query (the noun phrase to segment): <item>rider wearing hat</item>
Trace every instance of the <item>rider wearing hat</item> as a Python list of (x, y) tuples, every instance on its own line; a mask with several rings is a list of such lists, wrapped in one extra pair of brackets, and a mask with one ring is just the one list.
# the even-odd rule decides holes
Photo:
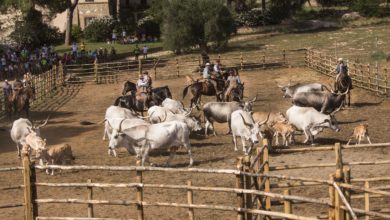
[(211, 83), (213, 86), (216, 92), (217, 92), (217, 86), (215, 81), (214, 80), (210, 80), (211, 76), (210, 71), (211, 73), (210, 68), (210, 63), (206, 63), (205, 68), (203, 70), (203, 78), (206, 83), (207, 84)]
[(348, 72), (348, 69), (346, 64), (344, 64), (343, 58), (338, 58), (338, 62), (334, 71), (332, 72), (338, 74), (342, 72)]

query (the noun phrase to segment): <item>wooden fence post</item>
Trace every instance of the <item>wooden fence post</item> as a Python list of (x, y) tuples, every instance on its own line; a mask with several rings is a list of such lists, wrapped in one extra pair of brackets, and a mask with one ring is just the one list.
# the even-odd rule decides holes
[(99, 80), (98, 69), (98, 60), (96, 57), (94, 63), (94, 68), (95, 82), (97, 84), (99, 84)]
[[(188, 189), (187, 192), (187, 196), (188, 204), (191, 205), (193, 204), (193, 191), (192, 189)], [(189, 218), (189, 220), (194, 220), (194, 210), (193, 208), (189, 208), (188, 212)], [(187, 181), (187, 186), (191, 187), (192, 186), (192, 182), (190, 181), (191, 180)]]
[[(143, 203), (142, 205), (143, 199), (143, 187), (142, 183), (143, 183), (142, 171), (137, 169), (136, 174), (137, 183), (141, 184), (141, 186), (138, 186), (137, 189), (137, 193), (136, 195), (138, 204), (137, 205), (137, 219), (139, 220), (143, 220), (144, 218)], [(139, 60), (141, 60), (140, 58)]]
[(243, 55), (241, 51), (240, 56), (240, 69), (242, 72), (243, 69), (243, 64), (244, 66), (243, 62), (244, 63)]
[[(335, 179), (337, 185), (338, 184), (339, 184), (342, 179), (343, 181), (343, 164), (341, 147), (340, 143), (336, 143), (335, 146), (336, 167)], [(342, 202), (340, 196), (336, 190), (335, 192), (335, 219), (338, 220), (344, 220), (345, 214), (345, 212), (341, 207)]]
[[(288, 200), (284, 200), (284, 212), (287, 214), (292, 214), (292, 205), (290, 201)], [(290, 191), (291, 190), (287, 189), (285, 190), (284, 191), (284, 195), (288, 196), (291, 195)]]
[[(25, 215), (25, 219), (28, 220), (34, 220), (38, 214), (38, 207), (35, 203), (35, 200), (37, 196), (36, 188), (35, 184), (36, 180), (35, 170), (34, 166), (35, 164), (34, 162), (30, 162), (29, 156), (27, 152), (23, 152), (22, 158), (23, 168), (24, 190), (24, 197)], [(26, 149), (26, 146), (23, 146), (23, 149)]]
[[(265, 163), (264, 168), (264, 174), (269, 174), (270, 169), (269, 166), (269, 144), (268, 139), (263, 139), (263, 146), (266, 146), (264, 147), (263, 156), (263, 163)], [(265, 210), (270, 210), (271, 208), (271, 199), (270, 197), (266, 197), (265, 204)], [(265, 192), (270, 192), (270, 179), (267, 177), (263, 177), (266, 178), (265, 183)]]
[(154, 80), (158, 79), (157, 78), (157, 60), (155, 57), (153, 60), (154, 65), (153, 70), (154, 68)]
[[(365, 207), (365, 211), (368, 212), (370, 211), (370, 204), (369, 193), (367, 192), (364, 193), (364, 199), (365, 197), (364, 201)], [(364, 186), (365, 188), (369, 188), (369, 182), (367, 181), (365, 181), (365, 185)], [(365, 220), (369, 220), (370, 218), (367, 214), (365, 217)]]
[[(334, 188), (333, 185), (330, 185), (329, 188), (329, 197), (330, 205), (328, 211), (328, 220), (335, 220), (335, 193), (336, 193)], [(332, 183), (333, 182), (335, 178), (333, 173), (329, 175), (329, 179)]]
[(286, 52), (284, 48), (283, 51), (283, 63), (286, 64)]
[(263, 69), (265, 69), (265, 65), (266, 59), (265, 50), (263, 53), (263, 61), (262, 59), (263, 65)]
[[(351, 170), (349, 166), (347, 166), (343, 168), (344, 179), (344, 183), (351, 184)], [(352, 206), (351, 201), (351, 193), (349, 189), (344, 189), (344, 194), (346, 199), (348, 203)], [(345, 218), (346, 220), (350, 220), (352, 219), (350, 214), (347, 210), (345, 213)]]
[(368, 88), (371, 88), (371, 73), (370, 64), (367, 64), (368, 76)]
[[(252, 195), (250, 194), (245, 194), (245, 208), (249, 209), (253, 208), (252, 201)], [(244, 172), (250, 173), (250, 163), (251, 163), (249, 154), (244, 157)], [(247, 175), (244, 175), (245, 187), (245, 189), (251, 189), (251, 188), (252, 180), (251, 182), (252, 177)], [(252, 214), (250, 213), (246, 213), (246, 220), (252, 220)]]
[(387, 98), (388, 96), (388, 77), (387, 68), (384, 69), (385, 77), (385, 94)]
[(138, 59), (138, 63), (139, 75), (142, 75), (142, 59)]
[(177, 57), (176, 60), (176, 67), (177, 73), (177, 77), (179, 77), (179, 61)]
[[(237, 200), (238, 208), (240, 209), (244, 208), (245, 204), (244, 195), (243, 193), (237, 193)], [(240, 174), (236, 174), (236, 188), (238, 189), (242, 189), (244, 188), (243, 183), (243, 177), (241, 173)], [(242, 157), (238, 157), (236, 163), (238, 171), (242, 172), (243, 170), (243, 159)], [(244, 220), (244, 214), (242, 211), (238, 211), (237, 214), (237, 220)]]
[[(93, 204), (88, 204), (88, 216), (89, 218), (93, 218), (94, 217)], [(90, 186), (86, 188), (88, 188), (88, 200), (92, 200), (93, 198), (93, 187)], [(88, 178), (87, 183), (92, 183), (92, 181), (93, 180), (89, 179)]]

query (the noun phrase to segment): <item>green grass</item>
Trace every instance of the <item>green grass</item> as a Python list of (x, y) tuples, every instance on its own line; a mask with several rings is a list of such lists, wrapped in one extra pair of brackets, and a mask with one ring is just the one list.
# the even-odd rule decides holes
[[(109, 44), (101, 42), (85, 42), (86, 47), (86, 51), (92, 50), (99, 50), (99, 48), (107, 48), (109, 52), (112, 46), (115, 48), (118, 55), (129, 53), (133, 52), (134, 49), (136, 44), (122, 44), (118, 43), (114, 44)], [(142, 52), (143, 45), (147, 45), (149, 49), (149, 51), (152, 51), (161, 50), (162, 46), (162, 42), (155, 42), (151, 43), (139, 43), (138, 45)], [(71, 51), (71, 46), (61, 45), (57, 46), (56, 47), (56, 51), (61, 55), (65, 53), (67, 53)], [(78, 43), (78, 48), (80, 48), (80, 46), (81, 42)]]
[(342, 28), (331, 30), (326, 30), (298, 33), (287, 33), (275, 32), (271, 34), (260, 34), (246, 35), (246, 41), (239, 41), (230, 43), (230, 47), (239, 48), (243, 51), (247, 48), (260, 48), (264, 47), (277, 50), (286, 49), (313, 48), (317, 48), (325, 51), (330, 54), (334, 54), (338, 56), (344, 56), (345, 59), (354, 60), (358, 60), (362, 62), (370, 62), (377, 61), (378, 57), (371, 57), (371, 54), (375, 51), (383, 51), (387, 54), (390, 50), (390, 25), (386, 25), (354, 28)]

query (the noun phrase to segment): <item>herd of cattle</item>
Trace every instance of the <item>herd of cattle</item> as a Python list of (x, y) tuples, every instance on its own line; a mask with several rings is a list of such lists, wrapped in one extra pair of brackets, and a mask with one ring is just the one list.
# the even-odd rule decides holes
[[(282, 86), (283, 96), (291, 99), (293, 105), (286, 111), (286, 115), (280, 112), (253, 112), (252, 109), (257, 97), (250, 100), (238, 102), (208, 102), (202, 106), (202, 111), (196, 115), (192, 108), (185, 108), (182, 102), (172, 99), (168, 88), (163, 86), (168, 92), (162, 92), (169, 96), (162, 100), (158, 95), (160, 103), (147, 109), (147, 116), (141, 116), (131, 108), (120, 106), (123, 96), (115, 101), (115, 105), (109, 106), (106, 110), (104, 120), (99, 123), (104, 123), (104, 129), (103, 140), (108, 139), (108, 154), (117, 157), (116, 148), (125, 147), (129, 153), (136, 156), (140, 161), (142, 166), (147, 162), (151, 164), (148, 159), (149, 152), (160, 149), (171, 151), (166, 165), (169, 166), (171, 160), (174, 156), (177, 149), (182, 146), (188, 151), (189, 158), (189, 166), (193, 165), (190, 138), (190, 134), (202, 130), (201, 115), (204, 115), (204, 134), (206, 138), (210, 129), (217, 136), (213, 123), (227, 123), (229, 129), (228, 133), (232, 135), (235, 151), (237, 151), (237, 137), (240, 137), (244, 154), (250, 154), (253, 145), (258, 143), (260, 138), (266, 138), (272, 140), (276, 137), (275, 144), (279, 145), (278, 137), (283, 136), (283, 145), (295, 143), (294, 134), (298, 131), (303, 131), (306, 138), (304, 142), (314, 144), (314, 137), (328, 127), (336, 132), (340, 131), (335, 115), (345, 104), (346, 96), (349, 92), (349, 86), (343, 93), (337, 93), (318, 83), (300, 84)], [(30, 152), (34, 148), (37, 158), (41, 164), (45, 161), (50, 164), (65, 164), (72, 163), (74, 158), (70, 146), (66, 144), (56, 146), (46, 147), (46, 140), (40, 137), (39, 128), (47, 124), (48, 119), (40, 125), (35, 125), (27, 119), (21, 118), (14, 121), (11, 131), (11, 138), (16, 143), (19, 158), (22, 150)], [(354, 134), (360, 142), (361, 138), (366, 136), (369, 142), (367, 125), (360, 125), (354, 129)]]

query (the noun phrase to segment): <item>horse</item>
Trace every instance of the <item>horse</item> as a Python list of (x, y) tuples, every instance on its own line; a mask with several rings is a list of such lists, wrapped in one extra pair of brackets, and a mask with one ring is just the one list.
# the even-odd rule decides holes
[[(168, 86), (164, 86), (162, 87), (152, 88), (151, 91), (151, 99), (150, 101), (151, 103), (149, 107), (153, 106), (154, 105), (161, 105), (162, 102), (167, 98), (172, 98), (172, 95), (170, 91)], [(135, 92), (137, 91), (137, 87), (135, 83), (128, 81), (126, 81), (123, 88), (122, 93), (123, 96), (127, 94), (129, 92)]]
[[(130, 93), (132, 94), (120, 96), (114, 101), (114, 106), (118, 106), (121, 107), (126, 108), (135, 113), (141, 112), (141, 116), (145, 110), (144, 102), (138, 100), (137, 101), (135, 92)], [(147, 107), (152, 107), (148, 105)]]
[(128, 93), (126, 92), (132, 91), (136, 91), (137, 89), (137, 87), (135, 83), (128, 81), (126, 81), (123, 88), (122, 93), (122, 95), (126, 95)]
[(192, 96), (190, 106), (191, 109), (194, 103), (198, 110), (200, 109), (199, 104), (200, 104), (200, 100), (202, 95), (211, 96), (216, 96), (217, 101), (222, 101), (222, 100), (221, 96), (224, 89), (225, 81), (221, 79), (211, 79), (217, 82), (217, 92), (214, 87), (212, 83), (201, 82), (197, 81), (192, 84), (185, 87), (183, 91), (183, 99), (184, 99), (188, 92), (188, 87), (189, 89), (190, 87), (193, 98)]
[(27, 85), (26, 87), (20, 88), (19, 92), (16, 94), (10, 94), (7, 98), (7, 104), (8, 114), (10, 118), (12, 116), (12, 112), (16, 113), (17, 116), (20, 117), (21, 112), (24, 111), (26, 115), (27, 118), (29, 118), (30, 99), (35, 99), (35, 90), (33, 86)]
[[(234, 101), (241, 102), (243, 100), (244, 88), (244, 83), (237, 83), (237, 86), (231, 90), (229, 94), (226, 96), (224, 101), (227, 102)], [(227, 87), (224, 92), (225, 93), (227, 89)]]
[(348, 75), (347, 71), (343, 71), (343, 69), (336, 77), (336, 79), (334, 85), (335, 91), (333, 92), (337, 93), (339, 91), (342, 93), (344, 93), (348, 91), (345, 105), (347, 103), (349, 108), (350, 104), (350, 93), (351, 89), (353, 89), (351, 76)]

